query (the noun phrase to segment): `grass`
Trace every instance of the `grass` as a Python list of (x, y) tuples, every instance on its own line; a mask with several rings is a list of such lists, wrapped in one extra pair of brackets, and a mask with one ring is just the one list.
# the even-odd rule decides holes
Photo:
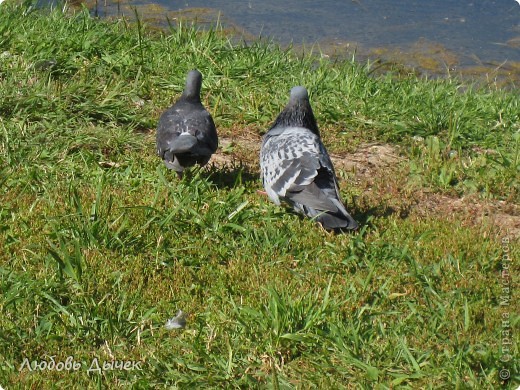
[[(99, 387), (290, 388), (514, 388), (519, 384), (518, 343), (510, 347), (514, 359), (507, 361), (508, 336), (518, 342), (518, 307), (510, 289), (519, 272), (517, 263), (504, 260), (519, 258), (518, 238), (487, 223), (471, 223), (464, 213), (405, 215), (401, 212), (417, 192), (518, 203), (520, 106), (517, 91), (470, 87), (454, 79), (432, 80), (392, 75), (373, 77), (369, 67), (350, 62), (331, 62), (309, 54), (301, 56), (263, 40), (247, 46), (233, 44), (217, 29), (205, 32), (181, 23), (161, 32), (140, 23), (95, 20), (85, 10), (74, 13), (33, 9), (8, 2), (1, 5), (0, 32), (0, 287), (0, 384), (7, 388)], [(187, 71), (195, 66), (204, 74), (203, 99), (213, 114), (222, 138), (250, 137), (255, 144), (287, 100), (291, 85), (307, 85), (326, 146), (335, 154), (348, 155), (367, 142), (391, 143), (402, 153), (396, 166), (381, 170), (373, 182), (354, 183), (356, 172), (340, 169), (342, 192), (363, 228), (354, 234), (332, 235), (256, 195), (261, 185), (251, 151), (237, 152), (235, 161), (195, 171), (179, 182), (155, 156), (154, 131), (159, 114), (181, 93)], [(66, 363), (72, 355), (77, 370), (20, 369), (25, 361)], [(185, 330), (168, 331), (163, 326), (180, 308), (188, 314)], [(513, 377), (504, 381), (498, 376), (501, 369), (508, 369)], [(125, 361), (140, 362), (132, 369), (122, 369)], [(95, 372), (94, 358), (104, 369)]]

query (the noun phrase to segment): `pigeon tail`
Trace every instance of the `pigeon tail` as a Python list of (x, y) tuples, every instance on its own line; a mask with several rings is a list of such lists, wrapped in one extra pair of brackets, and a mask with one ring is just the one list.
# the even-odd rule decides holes
[(327, 196), (326, 192), (320, 191), (314, 182), (304, 190), (298, 193), (291, 193), (289, 198), (284, 199), (293, 206), (294, 210), (307, 216), (322, 224), (325, 229), (330, 230), (342, 229), (353, 230), (358, 229), (358, 224), (347, 211), (340, 199), (336, 198), (332, 195)]
[(314, 220), (322, 224), (323, 227), (328, 230), (338, 230), (343, 229), (350, 230), (354, 230), (358, 228), (358, 224), (348, 213), (344, 214), (337, 213), (333, 214), (332, 213), (322, 212), (317, 215)]
[(198, 139), (194, 136), (188, 133), (181, 133), (175, 140), (172, 144), (170, 149), (171, 153), (175, 154), (182, 153), (187, 153), (197, 145)]

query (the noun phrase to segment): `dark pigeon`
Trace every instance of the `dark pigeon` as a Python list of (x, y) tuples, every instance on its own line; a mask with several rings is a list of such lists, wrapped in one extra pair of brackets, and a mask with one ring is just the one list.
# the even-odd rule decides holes
[(197, 70), (193, 70), (188, 73), (185, 88), (177, 102), (162, 114), (159, 121), (156, 138), (157, 152), (168, 168), (174, 170), (181, 177), (184, 170), (196, 164), (203, 166), (210, 160), (212, 154), (218, 149), (218, 138), (214, 122), (210, 114), (201, 103), (200, 96), (202, 81), (202, 74)]
[(260, 155), (260, 163), (264, 187), (269, 197), (275, 204), (280, 205), (281, 201), (287, 202), (297, 212), (305, 215), (322, 224), (325, 229), (330, 230), (357, 229), (358, 225), (345, 208), (340, 196), (337, 180), (331, 160), (321, 140), (317, 124), (310, 105), (307, 90), (302, 86), (292, 88), (289, 102), (264, 137)]

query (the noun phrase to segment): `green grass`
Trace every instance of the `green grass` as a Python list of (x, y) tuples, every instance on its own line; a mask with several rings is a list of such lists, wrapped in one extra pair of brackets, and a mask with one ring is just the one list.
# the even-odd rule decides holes
[[(461, 214), (406, 217), (392, 209), (405, 209), (415, 191), (431, 192), (448, 196), (471, 196), (518, 204), (520, 106), (517, 92), (466, 86), (454, 79), (430, 80), (399, 76), (372, 77), (369, 67), (350, 62), (331, 63), (311, 55), (298, 56), (271, 43), (259, 41), (246, 47), (234, 44), (217, 29), (204, 32), (183, 24), (164, 32), (124, 21), (98, 21), (85, 12), (29, 11), (27, 5), (0, 5), (0, 358), (0, 384), (6, 388), (171, 387), (192, 388), (497, 388), (518, 386), (518, 300), (502, 306), (504, 255), (518, 259), (518, 239), (489, 225), (471, 223)], [(256, 165), (231, 164), (195, 171), (179, 182), (155, 156), (154, 131), (158, 116), (181, 92), (187, 71), (195, 66), (204, 74), (203, 101), (210, 108), (222, 136), (233, 137), (262, 134), (286, 102), (293, 85), (307, 85), (325, 143), (333, 153), (350, 154), (362, 143), (377, 141), (398, 145), (404, 160), (382, 174), (371, 195), (343, 180), (342, 192), (363, 228), (353, 234), (333, 235), (258, 196), (261, 186)], [(24, 360), (65, 362), (70, 355), (82, 366), (75, 371), (21, 369)], [(139, 369), (88, 371), (93, 361), (139, 361)], [(189, 315), (185, 330), (168, 331), (163, 326), (180, 308)], [(512, 329), (514, 361), (503, 362), (504, 332)], [(514, 377), (504, 383), (499, 377), (499, 370), (508, 368)], [(519, 263), (513, 263), (509, 273), (518, 281)], [(345, 180), (355, 173), (340, 171)]]

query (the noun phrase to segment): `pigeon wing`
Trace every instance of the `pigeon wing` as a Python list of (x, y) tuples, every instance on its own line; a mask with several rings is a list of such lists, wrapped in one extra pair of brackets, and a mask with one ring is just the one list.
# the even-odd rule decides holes
[(338, 212), (338, 207), (320, 187), (315, 183), (315, 179), (323, 168), (321, 166), (321, 143), (316, 135), (307, 129), (294, 127), (286, 129), (277, 135), (277, 131), (268, 134), (262, 150), (261, 160), (264, 185), (268, 194), (273, 201), (278, 204), (280, 198), (293, 203), (300, 203), (310, 207), (326, 211)]
[(211, 154), (215, 153), (218, 147), (218, 138), (215, 125), (213, 120), (209, 112), (204, 109), (198, 116), (197, 118), (193, 118), (193, 123), (192, 125), (195, 130), (194, 134), (192, 133), (198, 140), (198, 146), (200, 149), (200, 154)]

